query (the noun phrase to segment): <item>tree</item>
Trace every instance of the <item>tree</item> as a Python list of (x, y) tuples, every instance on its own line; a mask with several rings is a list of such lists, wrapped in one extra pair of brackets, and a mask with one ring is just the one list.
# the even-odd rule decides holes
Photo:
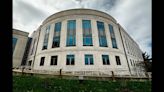
[(143, 61), (145, 68), (145, 70), (148, 72), (152, 72), (152, 61), (151, 63), (152, 58), (150, 58), (150, 54), (149, 56), (145, 51), (142, 55), (144, 60), (144, 63)]

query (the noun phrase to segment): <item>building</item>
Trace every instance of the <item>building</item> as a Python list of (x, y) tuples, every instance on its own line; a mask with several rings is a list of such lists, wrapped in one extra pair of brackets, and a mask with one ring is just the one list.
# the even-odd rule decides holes
[(12, 51), (13, 55), (13, 68), (19, 68), (21, 65), (25, 51), (27, 42), (28, 40), (28, 35), (29, 33), (18, 30), (17, 29), (13, 29), (13, 34), (12, 41), (13, 41), (12, 45), (13, 53)]
[(45, 19), (40, 27), (35, 31), (33, 33), (31, 37), (31, 44), (28, 50), (28, 55), (26, 61), (26, 68), (30, 68), (34, 72), (51, 73), (55, 74), (61, 70), (62, 74), (69, 75), (75, 75), (80, 76), (78, 75), (89, 76), (111, 76), (113, 72), (115, 76), (138, 76), (140, 77), (145, 76), (143, 68), (138, 65), (138, 63), (143, 62), (142, 52), (137, 44), (117, 22), (113, 17), (106, 13), (100, 11), (89, 9), (70, 9), (72, 10), (67, 10), (56, 13), (52, 15)]

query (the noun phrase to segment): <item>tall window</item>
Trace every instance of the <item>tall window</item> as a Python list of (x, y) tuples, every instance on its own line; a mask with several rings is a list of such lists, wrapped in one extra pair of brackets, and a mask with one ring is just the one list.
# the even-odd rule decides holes
[(115, 56), (117, 65), (121, 65), (120, 59), (119, 56)]
[(74, 65), (74, 61), (75, 63), (74, 59), (74, 55), (67, 55), (66, 64), (67, 65)]
[(43, 66), (44, 64), (45, 57), (41, 57), (40, 66)]
[(102, 55), (103, 65), (110, 65), (109, 58), (109, 56), (107, 55)]
[(57, 65), (57, 58), (58, 60), (57, 56), (51, 56), (51, 61), (50, 65)]
[(92, 41), (92, 35), (91, 28), (91, 24), (90, 20), (82, 20), (83, 34), (83, 46), (93, 46)]
[(135, 67), (135, 61), (133, 59), (133, 64)]
[(13, 53), (17, 42), (17, 38), (14, 38), (13, 36), (12, 41), (12, 45)]
[(117, 45), (115, 36), (113, 28), (113, 26), (109, 24), (109, 29), (111, 37), (112, 42), (112, 46), (113, 48), (117, 48)]
[(34, 41), (32, 45), (31, 55), (32, 55), (34, 51), (33, 52), (35, 45), (36, 38), (35, 40), (34, 38)]
[(75, 46), (76, 44), (76, 20), (69, 20), (67, 23), (67, 40), (66, 45), (69, 46)]
[(107, 47), (107, 43), (105, 31), (104, 24), (105, 23), (97, 21), (98, 34), (99, 40), (99, 45), (102, 47)]
[(133, 66), (133, 63), (131, 59), (130, 58), (131, 66)]
[(85, 65), (93, 65), (94, 64), (93, 61), (94, 63), (93, 59), (93, 55), (90, 54), (86, 54), (85, 57)]
[(53, 41), (52, 48), (57, 47), (61, 46), (60, 45), (60, 36), (61, 26), (61, 22), (57, 22), (59, 23), (55, 23), (55, 28), (54, 32)]
[(44, 40), (42, 50), (47, 49), (48, 43), (49, 33), (50, 29), (50, 25), (46, 28), (45, 33)]

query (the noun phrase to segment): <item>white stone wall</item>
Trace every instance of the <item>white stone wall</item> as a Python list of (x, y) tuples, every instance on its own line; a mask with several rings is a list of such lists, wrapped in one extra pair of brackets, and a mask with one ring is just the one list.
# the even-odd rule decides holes
[[(33, 65), (34, 58), (37, 48), (38, 45), (37, 44), (39, 40), (40, 27), (42, 26), (40, 26), (37, 30), (33, 32), (30, 38), (32, 38), (31, 43), (29, 50), (28, 56), (26, 61), (26, 65), (28, 65), (29, 61), (31, 61), (32, 59), (31, 68)], [(33, 49), (33, 54), (32, 51), (32, 47)], [(35, 39), (35, 43), (34, 45), (34, 41)]]
[[(121, 37), (119, 30), (119, 27), (120, 27), (113, 18), (111, 18), (105, 14), (105, 15), (100, 12), (97, 15), (97, 11), (90, 11), (93, 13), (91, 13), (84, 11), (80, 11), (84, 13), (74, 12), (71, 16), (71, 12), (68, 12), (62, 13), (59, 17), (60, 13), (59, 12), (56, 16), (54, 15), (51, 16), (44, 21), (40, 32), (39, 41), (37, 46), (37, 50), (35, 58), (34, 65), (33, 69), (36, 70), (59, 71), (61, 68), (63, 72), (64, 71), (89, 71), (100, 72), (102, 73), (111, 75), (111, 71), (114, 71), (115, 74), (120, 75), (130, 75), (129, 69), (128, 67), (129, 60), (130, 58), (137, 61), (143, 59), (139, 57), (133, 57), (128, 54), (128, 58), (127, 58), (126, 60), (126, 58)], [(76, 46), (68, 47), (66, 47), (67, 27), (67, 21), (70, 20), (76, 20)], [(91, 26), (92, 36), (93, 46), (83, 46), (82, 27), (82, 20), (91, 20)], [(108, 47), (100, 47), (99, 44), (98, 32), (97, 25), (96, 21), (99, 21), (104, 22), (105, 30), (107, 41)], [(60, 35), (60, 47), (56, 48), (52, 48), (53, 37), (54, 31), (54, 27), (56, 22), (61, 22), (62, 24)], [(42, 50), (43, 42), (44, 40), (45, 30), (48, 25), (51, 25), (50, 30), (48, 43), (48, 47), (46, 50)], [(110, 35), (108, 24), (111, 24), (113, 27), (116, 39), (116, 41), (118, 49), (116, 49), (112, 48), (111, 36)], [(84, 55), (86, 54), (91, 54), (93, 55), (94, 65), (85, 65)], [(68, 55), (69, 54), (74, 54), (75, 56), (75, 65), (66, 65), (66, 55)], [(102, 62), (102, 54), (109, 55), (110, 65), (103, 65)], [(51, 57), (51, 56), (55, 56), (53, 55), (58, 55), (57, 65), (53, 66), (50, 65)], [(141, 52), (138, 46), (137, 46), (135, 42), (133, 47), (135, 52), (141, 53)], [(116, 61), (115, 56), (119, 56), (120, 57), (121, 65), (116, 65)], [(40, 66), (40, 61), (41, 57), (45, 57), (45, 59), (44, 66)], [(122, 36), (128, 36), (128, 34), (125, 34), (121, 28), (120, 32), (121, 31), (123, 35)], [(123, 42), (127, 41), (131, 41), (131, 39), (128, 39), (128, 40), (123, 37)], [(33, 56), (29, 56), (29, 59), (33, 59)], [(129, 66), (132, 71), (133, 66), (129, 65)], [(127, 49), (125, 46), (125, 50), (127, 51)], [(137, 73), (135, 72), (133, 71), (133, 73)], [(67, 17), (67, 13), (68, 13), (68, 16)], [(128, 59), (128, 62), (127, 64), (127, 60)]]
[(11, 67), (16, 68), (17, 68), (21, 66), (21, 64), (25, 50), (26, 45), (27, 43), (28, 37), (28, 33), (17, 30), (14, 29), (13, 32), (13, 37), (16, 38), (17, 38), (17, 40), (13, 54), (13, 66)]
[(120, 27), (120, 31), (122, 35), (123, 41), (124, 47), (125, 45), (125, 50), (126, 52), (129, 65), (131, 72), (132, 75), (141, 76), (139, 75), (144, 76), (145, 76), (144, 72), (145, 72), (143, 67), (140, 66), (139, 63), (143, 62), (142, 52), (139, 47), (137, 43), (126, 33), (128, 32), (124, 32), (126, 31), (119, 25)]
[[(41, 30), (38, 46), (37, 48), (38, 48), (36, 56), (36, 59), (34, 63), (34, 70), (42, 70), (59, 71), (62, 67), (63, 71), (98, 71), (106, 73), (108, 73), (112, 71), (119, 71), (123, 70), (125, 71), (124, 74), (129, 75), (129, 72), (126, 60), (124, 53), (122, 44), (118, 28), (116, 24), (109, 20), (103, 19), (105, 18), (99, 17), (97, 20), (97, 16), (85, 15), (79, 15), (75, 17), (67, 16), (65, 20), (64, 18), (53, 20), (51, 21), (42, 27)], [(66, 47), (67, 25), (67, 21), (70, 20), (76, 20), (76, 46), (72, 47)], [(91, 20), (92, 37), (93, 41), (93, 46), (83, 46), (82, 27), (82, 20)], [(105, 30), (108, 46), (109, 47), (99, 47), (99, 41), (98, 34), (97, 25), (96, 21), (99, 21), (104, 22)], [(54, 24), (58, 22), (62, 22), (61, 34), (60, 43), (60, 47), (58, 48), (52, 48), (53, 35), (54, 31)], [(108, 24), (114, 25), (113, 26), (114, 30), (118, 47), (118, 49), (113, 49), (112, 46), (110, 34)], [(48, 48), (47, 50), (42, 50), (43, 43), (45, 31), (45, 28), (49, 25), (51, 25), (49, 37)], [(94, 65), (85, 65), (84, 56), (86, 54), (93, 54), (94, 61)], [(74, 54), (75, 56), (75, 65), (66, 65), (66, 55), (68, 54)], [(110, 65), (103, 65), (102, 62), (102, 54), (109, 55), (110, 63)], [(58, 57), (57, 66), (51, 66), (50, 64), (51, 56), (54, 56), (52, 55), (57, 55)], [(115, 55), (116, 57), (116, 55), (120, 57), (121, 63), (121, 65), (116, 65)], [(40, 66), (40, 61), (41, 57), (45, 57), (45, 61), (44, 66)]]

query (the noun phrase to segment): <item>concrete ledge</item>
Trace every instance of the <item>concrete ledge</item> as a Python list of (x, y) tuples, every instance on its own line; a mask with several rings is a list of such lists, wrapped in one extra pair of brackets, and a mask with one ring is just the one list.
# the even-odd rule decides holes
[[(62, 75), (59, 74), (59, 71), (55, 71), (52, 73), (44, 71), (45, 72), (41, 71), (43, 72), (38, 72), (30, 70), (25, 69), (22, 73), (22, 70), (18, 69), (17, 70), (13, 70), (13, 75), (32, 75), (44, 77), (61, 77), (67, 79), (79, 79), (79, 76), (82, 76), (83, 78), (83, 80), (113, 80), (112, 75), (100, 75), (102, 76), (92, 75), (93, 76), (89, 75), (75, 75), (72, 73), (73, 74), (69, 74), (62, 72)], [(128, 75), (123, 76), (122, 74), (122, 76), (118, 75), (115, 75), (114, 78), (114, 80), (120, 80), (124, 79), (133, 80), (151, 80), (151, 78), (145, 77), (128, 76)]]

